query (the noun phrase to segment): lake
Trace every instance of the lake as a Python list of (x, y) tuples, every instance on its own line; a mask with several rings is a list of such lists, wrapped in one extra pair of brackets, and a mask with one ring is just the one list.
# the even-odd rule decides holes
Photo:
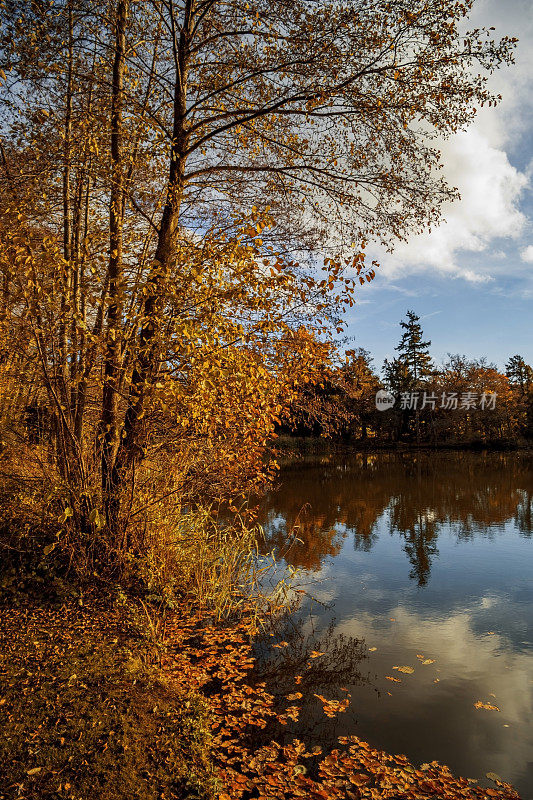
[[(441, 761), (457, 773), (490, 786), (486, 773), (493, 772), (515, 785), (527, 800), (533, 799), (533, 457), (526, 453), (410, 453), (308, 455), (282, 466), (277, 489), (265, 497), (259, 518), (266, 534), (265, 552), (273, 550), (278, 557), (278, 576), (298, 568), (292, 584), (300, 590), (301, 606), (262, 649), (263, 673), (281, 694), (293, 690), (295, 669), (303, 674), (303, 719), (286, 733), (331, 747), (338, 735), (355, 734), (380, 749), (406, 754), (414, 763)], [(350, 709), (333, 720), (324, 716), (318, 694), (340, 699), (351, 693)], [(312, 651), (325, 653), (313, 659)]]

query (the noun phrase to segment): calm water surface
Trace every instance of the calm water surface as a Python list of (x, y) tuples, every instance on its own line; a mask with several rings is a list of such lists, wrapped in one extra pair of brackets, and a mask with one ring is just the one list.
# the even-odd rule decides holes
[[(487, 771), (495, 772), (519, 788), (524, 798), (533, 799), (533, 457), (523, 454), (422, 454), (337, 455), (308, 457), (283, 467), (278, 489), (267, 497), (261, 514), (269, 549), (277, 551), (281, 568), (299, 567), (297, 583), (308, 593), (295, 617), (277, 636), (290, 644), (265, 651), (265, 674), (273, 675), (281, 693), (295, 688), (278, 676), (284, 664), (304, 674), (305, 716), (295, 734), (327, 744), (340, 734), (355, 734), (381, 749), (404, 754), (417, 763), (439, 760), (466, 777), (483, 780)], [(341, 699), (347, 690), (352, 694), (351, 709), (333, 721), (325, 719), (315, 693)], [(309, 660), (310, 649), (326, 651), (325, 656)], [(414, 667), (413, 674), (400, 673), (394, 666)], [(478, 700), (500, 710), (475, 708)]]

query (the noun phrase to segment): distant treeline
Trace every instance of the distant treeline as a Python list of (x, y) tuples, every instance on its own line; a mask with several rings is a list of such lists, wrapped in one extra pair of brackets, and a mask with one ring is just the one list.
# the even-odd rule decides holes
[(297, 402), (292, 404), (280, 426), (280, 432), (303, 436), (320, 436), (391, 443), (405, 443), (465, 445), (527, 442), (533, 440), (533, 369), (519, 354), (510, 357), (503, 372), (485, 358), (471, 359), (459, 354), (450, 354), (441, 367), (436, 366), (430, 353), (431, 342), (425, 340), (418, 315), (409, 310), (400, 325), (402, 331), (395, 359), (385, 360), (380, 376), (374, 367), (371, 353), (361, 348), (347, 351), (344, 363), (333, 363), (325, 367), (323, 381), (302, 388)]

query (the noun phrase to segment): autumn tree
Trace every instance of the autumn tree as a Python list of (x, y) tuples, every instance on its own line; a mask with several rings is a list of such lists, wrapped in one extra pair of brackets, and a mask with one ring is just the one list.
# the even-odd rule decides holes
[(345, 404), (349, 421), (349, 428), (352, 432), (360, 435), (362, 439), (366, 439), (369, 431), (375, 424), (377, 415), (375, 401), (376, 392), (382, 385), (372, 366), (372, 358), (370, 352), (362, 347), (354, 350), (346, 351), (346, 363), (342, 365), (340, 371), (342, 383), (345, 395)]
[(282, 430), (301, 435), (319, 435), (329, 438), (343, 437), (366, 439), (369, 431), (375, 421), (376, 412), (375, 399), (376, 392), (382, 385), (372, 368), (371, 354), (363, 348), (345, 350), (343, 356), (339, 348), (330, 346), (324, 349), (324, 361), (319, 382), (310, 382), (300, 385), (297, 397), (286, 411), (284, 416)]
[[(73, 522), (84, 533), (105, 522), (119, 547), (128, 547), (124, 532), (132, 514), (140, 468), (151, 470), (150, 454), (161, 449), (154, 434), (164, 417), (173, 442), (215, 455), (226, 438), (234, 406), (250, 421), (260, 408), (254, 442), (263, 443), (294, 387), (298, 371), (313, 375), (317, 361), (315, 348), (352, 298), (353, 285), (373, 278), (374, 266), (365, 264), (364, 245), (371, 238), (389, 245), (439, 219), (439, 207), (457, 194), (439, 174), (439, 151), (431, 145), (431, 134), (449, 135), (468, 124), (478, 106), (498, 100), (485, 83), (491, 70), (512, 60), (513, 39), (494, 41), (486, 30), (463, 31), (473, 2), (435, 0), (415, 8), (409, 2), (285, 3), (240, 3), (233, 0), (103, 0), (62, 0), (54, 4), (5, 0), (0, 5), (2, 63), (2, 191), (6, 199), (1, 245), (4, 330), (18, 324), (27, 340), (23, 358), (38, 369), (38, 382), (55, 421), (57, 459)], [(203, 398), (220, 396), (228, 403), (210, 427), (202, 413)], [(226, 389), (228, 376), (235, 380), (230, 397)]]
[(486, 358), (470, 359), (460, 354), (449, 354), (435, 379), (434, 391), (438, 399), (435, 421), (436, 434), (439, 439), (464, 443), (481, 442), (509, 439), (516, 433), (517, 409), (513, 403), (511, 389), (507, 377), (498, 370), (495, 364), (488, 362)]

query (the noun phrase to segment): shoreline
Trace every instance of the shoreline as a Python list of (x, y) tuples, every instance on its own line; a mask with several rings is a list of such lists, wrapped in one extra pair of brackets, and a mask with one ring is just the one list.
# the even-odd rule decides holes
[[(448, 768), (435, 762), (416, 767), (404, 756), (388, 754), (353, 736), (341, 737), (326, 752), (293, 738), (281, 744), (274, 740), (257, 748), (253, 738), (268, 739), (269, 726), (290, 726), (298, 720), (299, 675), (294, 678), (294, 691), (287, 696), (283, 709), (276, 708), (267, 684), (254, 680), (252, 645), (258, 631), (256, 616), (216, 625), (207, 615), (189, 610), (161, 611), (125, 594), (113, 602), (96, 592), (55, 601), (19, 595), (19, 602), (0, 605), (2, 649), (2, 761), (0, 767), (0, 798), (11, 798), (14, 786), (24, 798), (84, 800), (179, 800), (245, 800), (251, 798), (333, 800), (429, 797), (447, 798), (520, 800), (511, 786), (495, 779), (490, 789), (472, 785), (467, 779), (453, 776)], [(322, 698), (326, 717), (343, 712), (338, 702)]]
[(270, 446), (272, 450), (284, 450), (300, 452), (332, 452), (373, 453), (384, 452), (388, 453), (423, 452), (472, 452), (476, 453), (491, 452), (529, 452), (533, 454), (533, 442), (523, 441), (504, 441), (482, 442), (474, 441), (466, 443), (427, 443), (397, 442), (393, 443), (385, 442), (376, 442), (372, 440), (355, 440), (329, 439), (321, 437), (288, 436), (283, 434), (271, 441)]

